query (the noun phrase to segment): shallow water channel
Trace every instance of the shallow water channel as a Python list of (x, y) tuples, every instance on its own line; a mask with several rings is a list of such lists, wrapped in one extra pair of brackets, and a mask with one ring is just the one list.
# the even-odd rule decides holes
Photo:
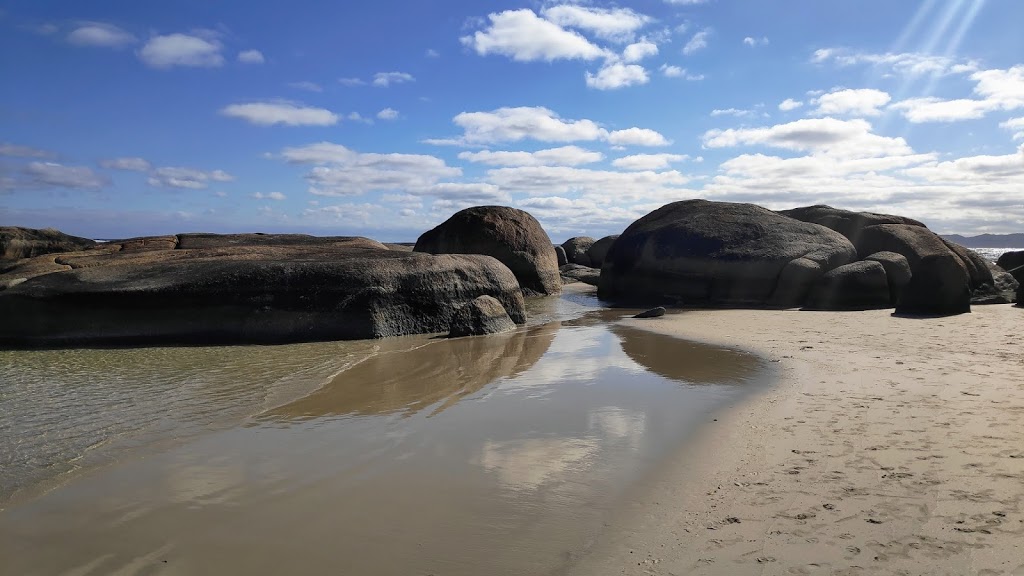
[(0, 393), (0, 489), (0, 557), (10, 574), (489, 574), (545, 574), (560, 570), (587, 548), (631, 486), (677, 449), (693, 428), (709, 419), (709, 413), (764, 380), (766, 368), (759, 358), (732, 350), (695, 344), (615, 324), (630, 311), (598, 309), (591, 297), (570, 294), (533, 307), (539, 323), (508, 334), (449, 340), (420, 336), (371, 342), (204, 349), (79, 350), (5, 353)]

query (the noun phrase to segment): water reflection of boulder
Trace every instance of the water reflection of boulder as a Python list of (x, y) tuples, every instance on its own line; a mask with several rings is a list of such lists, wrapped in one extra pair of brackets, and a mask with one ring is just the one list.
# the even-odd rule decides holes
[(612, 325), (611, 330), (619, 337), (622, 349), (632, 360), (649, 370), (669, 379), (695, 384), (742, 384), (759, 377), (763, 370), (763, 361), (754, 355), (735, 350), (698, 343), (619, 325)]
[(430, 415), (439, 413), (499, 378), (513, 377), (529, 369), (546, 353), (559, 327), (557, 322), (514, 332), (471, 338), (430, 340), (411, 350), (384, 350), (340, 374), (324, 387), (308, 396), (263, 414), (263, 419), (286, 421), (296, 419), (350, 415), (374, 415), (401, 413), (408, 416), (439, 403)]

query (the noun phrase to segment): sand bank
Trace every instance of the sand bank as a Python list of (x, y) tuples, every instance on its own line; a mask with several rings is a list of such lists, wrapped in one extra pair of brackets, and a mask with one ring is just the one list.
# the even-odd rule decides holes
[(577, 574), (1024, 574), (1024, 350), (1020, 341), (1024, 310), (1007, 306), (975, 307), (973, 314), (933, 319), (897, 318), (885, 310), (854, 313), (726, 310), (688, 312), (630, 324), (667, 334), (756, 350), (780, 366), (780, 383), (768, 391), (724, 411), (644, 486), (571, 572)]

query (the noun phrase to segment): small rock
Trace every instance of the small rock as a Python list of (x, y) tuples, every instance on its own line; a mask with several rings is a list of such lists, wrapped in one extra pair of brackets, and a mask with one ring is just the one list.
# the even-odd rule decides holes
[(664, 316), (666, 312), (665, 308), (660, 306), (635, 315), (633, 318), (643, 319), (650, 318), (654, 318)]
[(459, 308), (452, 317), (449, 334), (449, 338), (465, 336), (490, 334), (514, 330), (516, 326), (507, 313), (501, 302), (490, 296), (484, 295), (478, 297), (469, 303)]

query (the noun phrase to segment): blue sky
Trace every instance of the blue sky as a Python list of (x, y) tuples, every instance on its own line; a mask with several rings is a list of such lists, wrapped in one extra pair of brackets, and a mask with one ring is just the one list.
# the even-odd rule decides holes
[(197, 231), (287, 231), (411, 240), (465, 206), (484, 204), (514, 205), (536, 215), (554, 239), (619, 232), (636, 218), (670, 201), (693, 198), (754, 202), (774, 209), (817, 203), (915, 216), (941, 232), (1024, 232), (1024, 3), (1016, 0), (831, 1), (793, 0), (648, 0), (628, 3), (430, 0), (355, 2), (103, 2), (0, 0), (0, 224), (56, 228), (95, 238)]

